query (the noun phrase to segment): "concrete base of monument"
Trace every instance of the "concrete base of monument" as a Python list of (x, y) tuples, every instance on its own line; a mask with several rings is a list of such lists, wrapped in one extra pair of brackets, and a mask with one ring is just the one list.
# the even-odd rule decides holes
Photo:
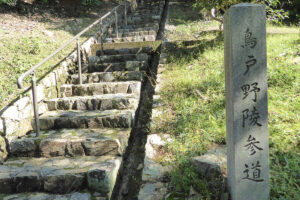
[(212, 147), (207, 153), (201, 156), (194, 157), (190, 160), (196, 170), (199, 176), (207, 181), (207, 185), (209, 189), (212, 193), (214, 197), (214, 199), (227, 200), (229, 199), (229, 194), (227, 190), (226, 184), (227, 176), (227, 168), (226, 170), (227, 162), (227, 157), (226, 146), (224, 145), (219, 145)]

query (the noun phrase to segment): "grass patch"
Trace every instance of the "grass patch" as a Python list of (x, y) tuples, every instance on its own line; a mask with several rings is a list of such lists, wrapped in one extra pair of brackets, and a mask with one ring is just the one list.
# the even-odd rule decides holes
[[(225, 108), (224, 44), (222, 35), (217, 32), (208, 31), (201, 34), (198, 41), (177, 42), (169, 47), (169, 59), (171, 63), (167, 65), (167, 69), (163, 74), (164, 85), (161, 91), (161, 96), (166, 106), (156, 131), (171, 134), (174, 140), (165, 148), (165, 156), (161, 161), (170, 163), (175, 167), (171, 174), (171, 183), (174, 188), (174, 192), (169, 199), (183, 199), (187, 197), (191, 186), (198, 189), (203, 199), (212, 199), (213, 195), (203, 180), (199, 178), (190, 164), (190, 158), (196, 156), (204, 154), (211, 145), (218, 144), (225, 144), (226, 133)], [(300, 67), (300, 42), (299, 33), (289, 34), (269, 34), (267, 37), (269, 114), (270, 172), (271, 200), (285, 200), (300, 199), (300, 151), (299, 147), (300, 139)], [(193, 21), (177, 25), (176, 30), (168, 34), (173, 38), (180, 38), (183, 29), (187, 33), (195, 34), (200, 31), (189, 28), (191, 23), (202, 23)], [(294, 31), (294, 27), (275, 27), (280, 32)], [(190, 40), (195, 38), (186, 37)]]
[[(3, 26), (0, 30), (0, 109), (22, 94), (23, 90), (19, 90), (17, 87), (16, 81), (19, 76), (41, 61), (87, 26), (96, 20), (97, 18), (82, 17), (79, 19), (50, 17), (37, 20), (22, 16), (18, 16), (14, 14), (2, 14), (6, 19)], [(53, 67), (75, 49), (76, 43), (74, 42), (39, 68), (36, 73), (38, 79), (42, 77), (51, 71)], [(82, 35), (79, 42), (83, 42), (96, 32), (97, 25), (95, 28)], [(30, 78), (26, 78), (24, 86), (30, 86)]]

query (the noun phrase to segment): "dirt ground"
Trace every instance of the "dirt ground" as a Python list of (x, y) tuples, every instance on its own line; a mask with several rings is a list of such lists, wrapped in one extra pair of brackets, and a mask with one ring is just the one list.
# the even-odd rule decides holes
[(57, 4), (55, 5), (33, 4), (34, 5), (27, 4), (20, 8), (12, 7), (4, 5), (0, 5), (0, 29), (7, 37), (12, 33), (18, 32), (25, 33), (30, 33), (37, 29), (47, 29), (39, 24), (55, 25), (64, 24), (71, 21), (83, 23), (80, 19), (83, 18), (95, 19), (99, 17), (104, 14), (117, 5), (114, 1), (101, 0), (99, 5), (89, 7), (81, 6), (77, 8), (75, 12), (74, 12), (73, 8), (68, 8), (61, 6)]

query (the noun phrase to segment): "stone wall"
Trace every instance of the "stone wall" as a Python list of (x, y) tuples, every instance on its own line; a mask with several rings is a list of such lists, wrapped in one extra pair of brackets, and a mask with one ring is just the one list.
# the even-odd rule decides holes
[[(24, 95), (15, 101), (7, 104), (0, 112), (0, 162), (4, 160), (8, 156), (7, 147), (11, 141), (17, 138), (25, 135), (29, 131), (33, 130), (34, 123), (34, 119), (32, 99), (32, 92), (31, 88), (25, 88), (24, 91)], [(77, 53), (78, 52), (74, 51), (61, 62), (53, 71), (48, 74), (43, 78), (37, 82), (37, 94), (38, 100), (39, 114), (42, 114), (48, 111), (48, 107), (43, 100), (52, 98), (59, 97), (60, 93), (60, 86), (65, 83), (68, 77), (68, 73), (70, 69), (77, 65)], [(81, 49), (82, 60), (86, 62), (91, 54), (91, 45), (98, 43), (99, 33), (92, 37), (82, 44)], [(114, 14), (108, 17), (103, 21), (103, 25), (102, 32), (105, 38), (110, 27), (112, 27), (115, 21)], [(118, 9), (118, 14), (120, 18), (123, 17), (124, 11), (123, 7), (122, 9)], [(122, 23), (123, 20), (121, 20), (117, 23)]]

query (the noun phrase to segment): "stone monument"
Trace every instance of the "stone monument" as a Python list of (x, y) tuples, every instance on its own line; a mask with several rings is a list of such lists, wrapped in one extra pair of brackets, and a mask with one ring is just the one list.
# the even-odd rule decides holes
[(267, 72), (266, 49), (266, 11), (264, 5), (250, 4), (242, 3), (231, 7), (227, 12), (225, 16), (224, 30), (225, 34), (225, 62), (226, 84), (226, 121), (228, 166), (228, 185), (232, 200), (265, 200), (269, 199), (269, 157), (268, 134), (268, 114), (267, 91)]

